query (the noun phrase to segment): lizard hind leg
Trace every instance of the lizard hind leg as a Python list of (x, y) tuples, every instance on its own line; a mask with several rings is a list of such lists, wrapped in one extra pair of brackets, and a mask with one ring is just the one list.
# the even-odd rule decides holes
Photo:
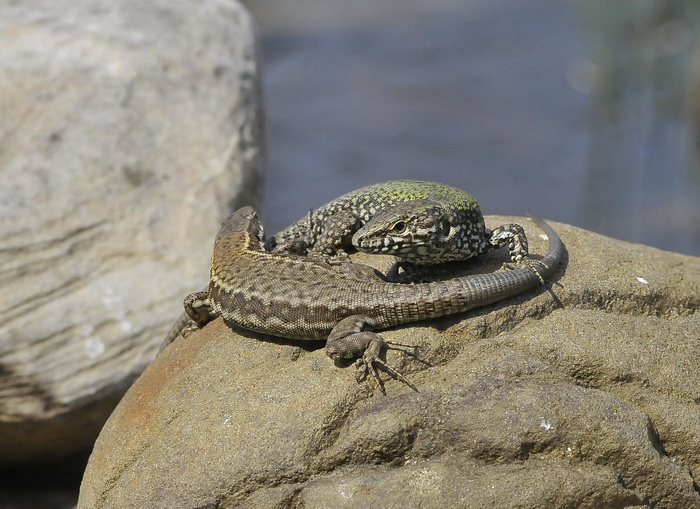
[(343, 319), (336, 325), (329, 336), (326, 347), (327, 355), (336, 362), (341, 360), (357, 358), (356, 365), (359, 371), (358, 380), (364, 380), (370, 373), (385, 396), (386, 392), (377, 370), (378, 366), (394, 378), (402, 382), (418, 393), (418, 388), (394, 368), (383, 360), (380, 356), (388, 349), (395, 349), (402, 350), (410, 346), (386, 341), (379, 335), (373, 332), (364, 330), (368, 325), (367, 321), (363, 316), (354, 315)]

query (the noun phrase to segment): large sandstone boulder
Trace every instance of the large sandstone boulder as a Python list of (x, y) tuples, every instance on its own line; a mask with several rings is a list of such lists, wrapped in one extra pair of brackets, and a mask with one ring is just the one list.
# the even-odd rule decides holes
[(0, 18), (0, 139), (0, 224), (2, 281), (0, 335), (0, 463), (47, 461), (89, 447), (122, 393), (153, 358), (172, 320), (181, 310), (182, 297), (206, 281), (211, 241), (221, 218), (232, 208), (258, 200), (262, 173), (262, 124), (254, 34), (249, 14), (234, 0), (156, 0), (152, 1), (34, 0), (5, 3)]
[[(569, 255), (547, 286), (472, 312), (381, 332), (386, 339), (419, 345), (423, 363), (390, 350), (388, 358), (420, 388), (417, 394), (398, 381), (388, 380), (386, 398), (367, 383), (357, 385), (353, 368), (339, 369), (313, 342), (275, 340), (261, 335), (233, 332), (219, 320), (169, 346), (129, 390), (101, 432), (83, 479), (79, 504), (80, 508), (195, 507), (388, 507), (609, 508), (634, 507), (682, 508), (700, 507), (700, 314), (700, 259), (618, 241), (569, 226), (554, 224), (567, 246)], [(486, 218), (491, 226), (513, 221), (525, 224), (534, 254), (545, 252), (546, 243), (527, 219)], [(495, 253), (468, 265), (474, 272), (494, 270), (506, 253)]]

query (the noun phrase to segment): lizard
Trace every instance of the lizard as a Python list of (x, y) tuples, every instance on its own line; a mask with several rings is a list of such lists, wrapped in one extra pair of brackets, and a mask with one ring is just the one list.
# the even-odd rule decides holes
[(416, 180), (394, 180), (370, 185), (345, 194), (318, 208), (268, 239), (266, 246), (269, 250), (316, 256), (336, 257), (352, 247), (368, 253), (390, 254), (398, 257), (400, 262), (389, 271), (389, 278), (395, 281), (398, 268), (464, 260), (491, 250), (508, 246), (511, 262), (518, 263), (528, 256), (528, 244), (522, 226), (515, 224), (502, 225), (492, 231), (486, 228), (479, 205), (472, 195), (458, 188), (439, 183)]
[[(417, 271), (413, 266), (467, 259), (494, 249), (508, 246), (511, 263), (519, 263), (528, 256), (528, 243), (522, 226), (515, 224), (502, 225), (493, 230), (487, 230), (479, 205), (472, 195), (456, 187), (434, 182), (404, 179), (376, 183), (347, 193), (316, 209), (264, 242), (266, 248), (277, 253), (302, 254), (329, 258), (335, 261), (342, 260), (346, 250), (352, 247), (371, 254), (388, 254), (400, 258), (386, 273), (390, 281), (417, 281), (420, 277), (431, 279), (430, 271)], [(171, 327), (162, 345), (161, 350), (180, 335), (196, 328), (186, 313), (182, 313)], [(405, 274), (398, 275), (401, 268)]]
[(185, 311), (201, 328), (216, 315), (231, 326), (289, 339), (326, 340), (326, 354), (337, 363), (345, 359), (358, 358), (357, 364), (366, 378), (370, 373), (384, 394), (385, 390), (377, 371), (377, 365), (413, 389), (418, 389), (402, 375), (379, 357), (383, 349), (404, 346), (386, 341), (373, 330), (462, 312), (499, 301), (537, 286), (556, 269), (564, 253), (564, 245), (552, 228), (540, 218), (530, 217), (549, 237), (549, 249), (546, 255), (535, 263), (524, 262), (510, 270), (465, 276), (433, 282), (409, 284), (393, 283), (372, 268), (362, 264), (351, 263), (334, 265), (321, 258), (276, 253), (265, 250), (263, 226), (254, 207), (243, 207), (224, 221), (216, 237), (212, 256), (209, 287), (206, 291), (193, 293), (185, 299)]

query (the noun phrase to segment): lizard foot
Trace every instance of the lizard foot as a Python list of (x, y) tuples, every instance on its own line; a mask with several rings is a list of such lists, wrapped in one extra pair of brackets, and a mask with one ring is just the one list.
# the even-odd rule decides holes
[(309, 249), (309, 244), (307, 240), (303, 238), (292, 238), (284, 241), (276, 245), (271, 251), (276, 254), (285, 255), (306, 255)]
[[(187, 316), (188, 320), (183, 324), (185, 325), (180, 326), (180, 319), (175, 323), (172, 330), (167, 336), (160, 346), (158, 351), (158, 355), (169, 345), (176, 339), (181, 336), (186, 339), (189, 334), (199, 329), (198, 325), (191, 319)], [(177, 333), (172, 332), (173, 331)]]
[(180, 333), (182, 337), (186, 338), (188, 335), (200, 329), (196, 323), (194, 321), (190, 320), (188, 324), (183, 327)]
[[(382, 347), (399, 350), (410, 355), (416, 355), (405, 350), (409, 348), (416, 349), (412, 346), (388, 341), (382, 339), (377, 335), (370, 332), (380, 339), (375, 343), (370, 344), (363, 354), (362, 358), (357, 359), (355, 364), (358, 371), (358, 382), (364, 381), (370, 372), (381, 392), (386, 395), (384, 385), (377, 371), (377, 366), (387, 373), (393, 378), (402, 382), (415, 391), (419, 392), (416, 386), (412, 383), (397, 370), (380, 358), (380, 355)], [(379, 345), (379, 352), (375, 346), (377, 342)]]
[(378, 373), (378, 367), (394, 378), (409, 386), (413, 391), (418, 391), (417, 387), (413, 384), (394, 368), (381, 358), (381, 354), (388, 349), (395, 349), (408, 353), (405, 349), (414, 347), (393, 342), (387, 342), (374, 332), (363, 330), (369, 326), (365, 317), (355, 315), (347, 317), (340, 321), (332, 331), (327, 342), (326, 349), (327, 355), (335, 361), (359, 357), (355, 364), (358, 369), (358, 381), (364, 381), (370, 373), (382, 392), (386, 395), (384, 385)]

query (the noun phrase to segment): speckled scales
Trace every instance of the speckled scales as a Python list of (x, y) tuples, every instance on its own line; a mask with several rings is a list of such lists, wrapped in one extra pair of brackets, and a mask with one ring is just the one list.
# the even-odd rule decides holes
[[(452, 251), (459, 249), (465, 252), (458, 259), (465, 259), (487, 246), (487, 232), (479, 206), (473, 196), (462, 190), (445, 184), (415, 180), (394, 180), (370, 185), (348, 193), (312, 211), (306, 216), (274, 235), (268, 242), (269, 249), (288, 241), (301, 238), (309, 245), (308, 253), (333, 256), (340, 250), (350, 247), (353, 234), (376, 216), (396, 206), (417, 200), (427, 200), (441, 206), (444, 216), (454, 225), (462, 229), (451, 246)], [(411, 261), (421, 260), (421, 255), (411, 251)], [(447, 259), (440, 259), (436, 261), (447, 261)]]

